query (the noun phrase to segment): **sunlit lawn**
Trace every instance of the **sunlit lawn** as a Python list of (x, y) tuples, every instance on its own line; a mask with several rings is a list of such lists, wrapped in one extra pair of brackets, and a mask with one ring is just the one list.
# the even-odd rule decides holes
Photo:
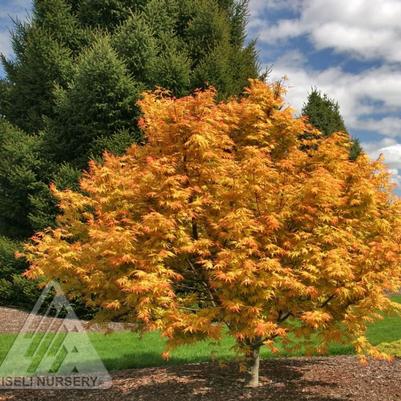
[[(116, 332), (106, 335), (99, 333), (89, 333), (90, 339), (96, 350), (106, 366), (110, 370), (114, 370), (143, 367), (158, 366), (169, 364), (190, 363), (208, 361), (212, 359), (225, 360), (234, 358), (235, 354), (232, 348), (234, 341), (228, 336), (224, 337), (219, 344), (204, 342), (197, 343), (190, 346), (183, 346), (174, 351), (167, 362), (161, 356), (164, 346), (164, 341), (156, 331), (142, 336), (128, 332)], [(382, 320), (369, 326), (368, 337), (372, 344), (376, 345), (384, 342), (387, 343), (401, 339), (401, 318), (396, 316), (387, 316)], [(1, 334), (0, 339), (0, 361), (3, 360), (16, 336), (12, 334)], [(328, 352), (332, 355), (347, 354), (354, 353), (351, 346), (333, 344)], [(48, 335), (42, 345), (43, 353), (47, 349), (46, 344), (52, 340), (54, 335)], [(262, 352), (263, 357), (272, 357), (265, 348)], [(281, 352), (274, 356), (287, 356), (289, 353)], [(303, 351), (289, 354), (295, 356), (302, 355)], [(74, 333), (79, 344), (79, 338), (82, 334)], [(401, 303), (401, 296), (396, 296), (395, 300)], [(37, 335), (36, 341), (40, 340), (42, 335)]]

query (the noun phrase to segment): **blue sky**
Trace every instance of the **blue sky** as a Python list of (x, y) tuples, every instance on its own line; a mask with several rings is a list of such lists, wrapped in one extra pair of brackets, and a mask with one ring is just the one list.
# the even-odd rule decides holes
[(0, 0), (0, 52), (6, 55), (11, 55), (11, 47), (9, 31), (12, 26), (12, 19), (25, 20), (29, 16), (29, 12), (31, 8), (31, 0)]
[[(376, 158), (382, 153), (393, 171), (395, 181), (401, 183), (401, 0), (250, 0), (249, 36), (257, 39), (262, 64), (267, 67), (272, 66), (272, 79), (287, 77), (288, 94), (287, 101), (299, 112), (312, 86), (317, 87), (338, 101), (347, 126), (352, 135), (357, 136), (371, 156)], [(12, 56), (8, 31), (12, 25), (10, 17), (24, 19), (28, 17), (31, 6), (31, 0), (0, 0), (0, 52)]]
[(315, 86), (338, 101), (347, 126), (352, 135), (359, 138), (370, 155), (375, 158), (383, 153), (389, 166), (393, 170), (395, 182), (401, 183), (401, 0), (250, 0), (251, 16), (249, 27), (249, 35), (258, 38), (258, 46), (263, 64), (272, 66), (272, 78), (287, 77), (288, 94), (286, 99), (296, 110), (300, 110), (311, 88)]

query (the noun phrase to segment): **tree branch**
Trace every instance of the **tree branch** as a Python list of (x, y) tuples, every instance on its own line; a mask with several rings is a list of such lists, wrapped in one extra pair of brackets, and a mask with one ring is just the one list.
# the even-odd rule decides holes
[(320, 307), (321, 308), (323, 308), (329, 304), (329, 302), (336, 296), (333, 294), (324, 302), (323, 303)]
[(206, 280), (195, 267), (189, 258), (186, 258), (187, 261), (189, 265), (194, 272), (199, 278), (200, 276), (200, 283), (202, 284), (206, 291), (209, 296), (209, 299), (213, 306), (216, 307), (217, 307), (218, 302), (217, 301), (209, 287), (208, 283)]

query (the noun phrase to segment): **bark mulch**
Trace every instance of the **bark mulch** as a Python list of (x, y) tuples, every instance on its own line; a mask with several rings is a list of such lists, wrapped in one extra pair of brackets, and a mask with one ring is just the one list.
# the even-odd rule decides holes
[[(24, 324), (29, 315), (26, 311), (5, 307), (0, 307), (0, 333), (40, 332), (59, 332), (68, 331), (67, 326), (73, 324), (74, 320), (63, 319), (49, 316), (35, 315), (31, 315), (31, 323), (28, 327), (24, 329)], [(80, 320), (80, 323), (86, 331), (105, 331), (109, 330), (118, 331), (129, 329), (130, 325), (127, 325), (120, 323), (111, 322), (106, 325), (90, 324), (89, 322)]]
[(282, 401), (343, 401), (347, 400), (360, 401), (401, 401), (401, 359), (391, 363), (376, 361), (371, 361), (368, 366), (361, 366), (356, 357), (348, 356), (324, 358), (293, 358), (266, 360), (261, 363), (261, 386), (256, 389), (244, 388), (244, 375), (234, 363), (223, 366), (216, 364), (196, 364), (157, 368), (152, 368), (129, 370), (113, 373), (113, 388), (106, 390), (18, 390), (10, 391), (0, 390), (0, 401), (58, 401), (62, 400), (87, 401), (191, 401), (195, 400), (210, 401), (238, 401), (242, 400), (263, 401), (273, 400)]

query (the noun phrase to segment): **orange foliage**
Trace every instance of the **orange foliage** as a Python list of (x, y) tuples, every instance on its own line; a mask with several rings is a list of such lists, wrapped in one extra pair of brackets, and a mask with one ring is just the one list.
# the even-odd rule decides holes
[(393, 194), (389, 174), (381, 161), (372, 161), (364, 154), (355, 161), (349, 161), (350, 138), (341, 132), (325, 138), (302, 119), (293, 118), (292, 109), (284, 107), (281, 86), (252, 81), (243, 98), (217, 104), (213, 89), (180, 99), (175, 99), (160, 91), (146, 94), (140, 103), (144, 116), (140, 124), (147, 138), (146, 145), (133, 145), (122, 158), (106, 154), (103, 164), (91, 162), (90, 171), (81, 179), (81, 193), (54, 189), (62, 210), (57, 227), (36, 235), (31, 243), (26, 245), (26, 256), (32, 265), (27, 276), (34, 278), (57, 279), (71, 296), (81, 295), (90, 305), (101, 307), (100, 319), (119, 317), (138, 324), (144, 330), (160, 329), (169, 340), (169, 347), (209, 337), (219, 339), (224, 325), (237, 340), (239, 348), (264, 343), (271, 348), (275, 337), (285, 337), (292, 330), (297, 336), (320, 335), (323, 347), (330, 339), (353, 341), (359, 353), (377, 355), (364, 338), (367, 321), (377, 317), (377, 311), (397, 308), (385, 294), (401, 287), (401, 204)]

